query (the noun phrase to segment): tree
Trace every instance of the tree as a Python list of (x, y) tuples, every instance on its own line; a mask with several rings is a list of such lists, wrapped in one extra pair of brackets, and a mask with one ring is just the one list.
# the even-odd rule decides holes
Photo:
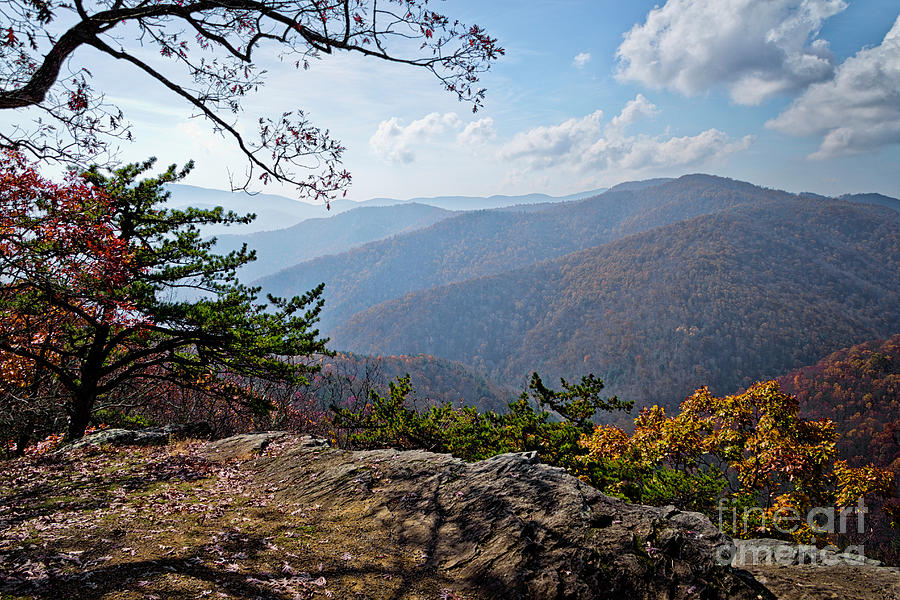
[[(59, 431), (64, 419), (63, 409), (55, 400), (59, 392), (59, 385), (48, 371), (39, 367), (35, 361), (0, 350), (0, 441), (15, 443), (11, 449), (18, 456), (23, 456), (31, 441)], [(3, 320), (13, 320), (2, 327), (5, 331), (17, 332), (21, 340), (37, 341), (37, 336), (50, 337), (54, 335), (52, 319), (50, 315), (39, 323), (32, 319), (28, 322), (20, 320), (28, 316), (8, 312), (3, 315)]]
[(432, 406), (419, 413), (408, 397), (412, 391), (408, 374), (390, 383), (388, 396), (372, 391), (365, 406), (355, 410), (332, 405), (335, 425), (345, 431), (350, 445), (364, 447), (422, 448), (436, 452), (445, 452), (467, 460), (480, 460), (505, 452), (536, 451), (543, 462), (575, 472), (580, 466), (579, 457), (588, 451), (578, 443), (590, 428), (591, 419), (600, 411), (609, 412), (630, 410), (633, 404), (614, 397), (606, 399), (600, 397), (604, 382), (592, 374), (581, 378), (580, 384), (571, 384), (562, 378), (562, 392), (547, 388), (538, 374), (533, 373), (529, 383), (530, 392), (523, 392), (517, 400), (509, 404), (509, 410), (501, 415), (492, 411), (480, 412), (473, 406), (454, 408), (449, 402)]
[[(104, 103), (91, 87), (89, 70), (70, 65), (66, 73), (64, 67), (81, 50), (88, 47), (127, 63), (178, 97), (210, 122), (215, 131), (234, 141), (250, 162), (244, 188), (257, 176), (264, 182), (272, 179), (295, 185), (304, 195), (330, 199), (349, 185), (350, 175), (339, 167), (343, 148), (324, 131), (312, 124), (301, 109), (274, 117), (259, 117), (256, 141), (244, 135), (228, 115), (242, 112), (241, 98), (264, 84), (264, 73), (254, 63), (258, 52), (275, 46), (299, 68), (308, 69), (311, 61), (340, 50), (426, 69), (434, 73), (445, 88), (478, 109), (485, 91), (476, 87), (479, 76), (504, 51), (480, 27), (464, 25), (430, 9), (426, 0), (246, 0), (6, 0), (0, 7), (0, 109), (38, 108), (44, 116), (32, 130), (21, 127), (0, 135), (0, 144), (28, 152), (37, 157), (80, 164), (111, 151), (109, 136), (131, 138), (120, 109)], [(149, 46), (159, 51), (155, 61), (145, 49)], [(318, 170), (304, 178), (296, 170)]]
[(174, 382), (243, 404), (262, 414), (270, 407), (253, 383), (259, 380), (306, 382), (304, 362), (288, 359), (327, 351), (314, 326), (322, 305), (321, 286), (301, 296), (285, 299), (268, 296), (268, 303), (258, 301), (259, 290), (238, 283), (235, 270), (255, 257), (245, 247), (223, 256), (211, 252), (215, 240), (202, 240), (197, 226), (215, 223), (243, 223), (251, 219), (218, 210), (172, 210), (162, 207), (168, 196), (164, 186), (185, 176), (192, 165), (177, 173), (174, 165), (157, 177), (136, 181), (155, 161), (125, 166), (108, 175), (95, 168), (58, 186), (46, 181), (19, 155), (6, 153), (0, 166), (0, 353), (51, 374), (65, 394), (61, 399), (69, 420), (67, 437), (81, 438), (93, 411), (110, 399), (151, 388), (158, 382)]
[(604, 491), (638, 502), (661, 505), (672, 504), (712, 514), (726, 505), (740, 518), (728, 518), (722, 523), (731, 534), (741, 537), (787, 533), (799, 541), (809, 541), (818, 535), (806, 522), (816, 508), (834, 506), (851, 511), (859, 499), (886, 498), (893, 494), (893, 477), (890, 472), (870, 465), (854, 468), (836, 457), (834, 423), (827, 420), (811, 421), (800, 418), (797, 398), (781, 392), (775, 381), (757, 383), (743, 393), (716, 399), (703, 387), (685, 400), (678, 415), (669, 418), (660, 406), (642, 409), (631, 435), (614, 426), (599, 426), (581, 442), (590, 452), (583, 459), (585, 477)]

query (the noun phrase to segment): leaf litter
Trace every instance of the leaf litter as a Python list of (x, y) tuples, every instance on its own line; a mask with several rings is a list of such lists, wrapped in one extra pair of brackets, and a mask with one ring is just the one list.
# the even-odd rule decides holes
[[(347, 527), (319, 505), (296, 504), (277, 494), (280, 482), (255, 479), (251, 459), (216, 462), (204, 458), (200, 441), (165, 447), (91, 447), (68, 453), (57, 453), (0, 462), (0, 599), (94, 599), (115, 600), (179, 598), (210, 598), (299, 600), (327, 598), (435, 600), (473, 598), (450, 589), (447, 582), (426, 566), (421, 555), (411, 557), (407, 549), (391, 548), (388, 532), (373, 536)], [(283, 452), (284, 444), (271, 444), (265, 454)]]

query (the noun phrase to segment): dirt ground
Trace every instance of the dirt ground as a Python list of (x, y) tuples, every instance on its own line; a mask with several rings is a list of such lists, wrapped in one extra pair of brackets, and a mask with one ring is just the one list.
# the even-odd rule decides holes
[(824, 566), (767, 566), (754, 567), (747, 569), (781, 600), (900, 600), (900, 569), (883, 567), (879, 568), (846, 565)]
[[(394, 540), (372, 520), (346, 518), (345, 510), (295, 502), (280, 489), (276, 476), (256, 477), (247, 457), (217, 462), (203, 457), (204, 442), (183, 442), (171, 446), (150, 448), (88, 448), (68, 454), (0, 462), (0, 600), (37, 599), (147, 600), (207, 598), (297, 600), (326, 598), (388, 600), (480, 600), (468, 592), (459, 591), (430, 566), (427, 553)], [(783, 600), (900, 600), (900, 570), (841, 565), (833, 567), (757, 567), (747, 569)], [(273, 442), (264, 452), (270, 456), (282, 451), (286, 442)]]
[[(425, 557), (396, 546), (377, 531), (349, 530), (320, 507), (276, 501), (277, 485), (250, 480), (241, 460), (218, 463), (201, 458), (201, 441), (160, 448), (96, 448), (78, 451), (70, 455), (0, 462), (0, 599), (47, 599), (146, 600), (208, 598), (298, 600), (318, 598), (361, 599), (459, 600), (473, 597), (455, 592), (426, 563)], [(266, 451), (279, 452), (276, 443)]]

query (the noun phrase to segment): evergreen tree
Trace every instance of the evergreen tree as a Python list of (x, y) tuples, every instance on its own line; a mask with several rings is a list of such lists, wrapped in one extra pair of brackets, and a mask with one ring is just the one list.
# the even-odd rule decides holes
[(246, 247), (221, 256), (212, 251), (215, 240), (201, 238), (200, 225), (247, 223), (254, 217), (214, 210), (164, 208), (168, 195), (165, 185), (185, 177), (192, 164), (178, 172), (173, 164), (161, 175), (137, 181), (155, 163), (153, 159), (105, 174), (95, 167), (59, 186), (43, 179), (18, 155), (6, 154), (0, 175), (0, 209), (3, 213), (0, 248), (0, 352), (23, 372), (49, 372), (57, 382), (68, 421), (67, 438), (81, 438), (94, 411), (111, 398), (145, 394), (170, 381), (238, 402), (263, 415), (270, 405), (253, 387), (258, 380), (302, 382), (310, 368), (292, 359), (326, 351), (315, 325), (322, 306), (322, 285), (300, 296), (287, 299), (268, 296), (268, 302), (259, 301), (259, 289), (240, 284), (235, 271), (255, 257)]

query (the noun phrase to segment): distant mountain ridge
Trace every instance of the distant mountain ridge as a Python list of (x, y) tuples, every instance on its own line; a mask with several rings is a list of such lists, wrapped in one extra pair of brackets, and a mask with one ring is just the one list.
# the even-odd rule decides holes
[(406, 200), (400, 200), (389, 198), (374, 198), (358, 204), (366, 206), (390, 206), (400, 204), (413, 203), (424, 204), (454, 211), (485, 210), (510, 207), (574, 201), (599, 195), (607, 191), (606, 187), (562, 196), (552, 196), (541, 193), (534, 193), (516, 196), (502, 195), (494, 195), (487, 197), (462, 196), (419, 197)]
[(283, 269), (285, 264), (292, 265), (318, 257), (342, 252), (359, 245), (415, 230), (424, 228), (455, 214), (441, 208), (413, 203), (406, 203), (385, 207), (365, 207), (357, 208), (326, 218), (307, 219), (288, 228), (237, 235), (217, 235), (216, 251), (223, 252), (239, 249), (244, 243), (257, 252), (257, 260), (242, 267), (238, 274), (242, 280), (251, 281), (271, 274)]
[[(364, 206), (322, 219), (307, 220), (291, 228), (246, 235), (222, 236), (221, 249), (245, 242), (260, 249), (261, 260), (240, 276), (246, 281), (260, 275), (264, 291), (290, 296), (326, 282), (322, 329), (335, 349), (383, 355), (423, 354), (464, 363), (516, 389), (533, 368), (550, 378), (594, 372), (605, 379), (611, 391), (633, 400), (674, 405), (697, 386), (710, 383), (716, 393), (732, 393), (755, 379), (775, 377), (849, 344), (899, 332), (897, 275), (900, 271), (897, 200), (876, 194), (854, 194), (835, 200), (811, 194), (797, 195), (720, 177), (698, 174), (678, 178), (630, 182), (584, 200), (540, 202), (540, 194), (527, 197), (532, 203), (459, 213), (405, 201), (384, 207)], [(444, 378), (445, 370), (428, 367), (429, 377)], [(431, 382), (422, 384), (440, 397), (440, 389)], [(274, 273), (281, 265), (312, 258)], [(473, 401), (491, 402), (479, 392)]]
[(839, 199), (857, 203), (873, 204), (878, 205), (885, 206), (894, 210), (900, 212), (900, 200), (882, 194), (874, 193), (863, 193), (861, 194), (846, 194), (839, 197)]
[[(457, 196), (426, 197), (403, 200), (388, 198), (376, 198), (359, 202), (341, 198), (330, 203), (330, 210), (322, 203), (311, 203), (271, 194), (253, 194), (212, 189), (182, 184), (172, 184), (167, 187), (172, 195), (169, 205), (176, 208), (191, 206), (199, 208), (212, 208), (219, 206), (242, 215), (252, 213), (258, 216), (250, 225), (240, 227), (236, 235), (281, 229), (292, 226), (304, 220), (327, 218), (354, 209), (366, 207), (382, 207), (411, 204), (422, 204), (451, 211), (480, 210), (515, 206), (573, 201), (602, 193), (605, 189), (593, 190), (557, 197), (541, 194), (531, 194), (515, 196), (494, 195), (489, 197)], [(211, 227), (206, 232), (210, 234), (235, 233), (235, 228)]]
[(779, 375), (851, 343), (893, 334), (900, 326), (900, 215), (882, 207), (789, 197), (731, 208), (632, 235), (618, 241), (515, 270), (416, 292), (378, 305), (347, 320), (332, 332), (332, 346), (367, 353), (426, 353), (469, 364), (515, 386), (533, 369), (551, 377), (593, 372), (606, 380), (612, 393), (641, 402), (657, 402), (673, 407), (695, 387), (708, 383), (715, 393), (731, 393), (755, 380)]
[(358, 312), (387, 300), (432, 287), (500, 273), (620, 239), (625, 236), (689, 218), (763, 200), (787, 200), (795, 197), (785, 192), (764, 189), (747, 183), (705, 175), (688, 175), (675, 180), (606, 193), (584, 200), (549, 205), (538, 211), (509, 209), (468, 212), (445, 219), (427, 228), (368, 244), (337, 255), (323, 257), (299, 264), (259, 280), (264, 289), (278, 295), (292, 295), (326, 282), (326, 306), (322, 315), (322, 326), (326, 331)]

